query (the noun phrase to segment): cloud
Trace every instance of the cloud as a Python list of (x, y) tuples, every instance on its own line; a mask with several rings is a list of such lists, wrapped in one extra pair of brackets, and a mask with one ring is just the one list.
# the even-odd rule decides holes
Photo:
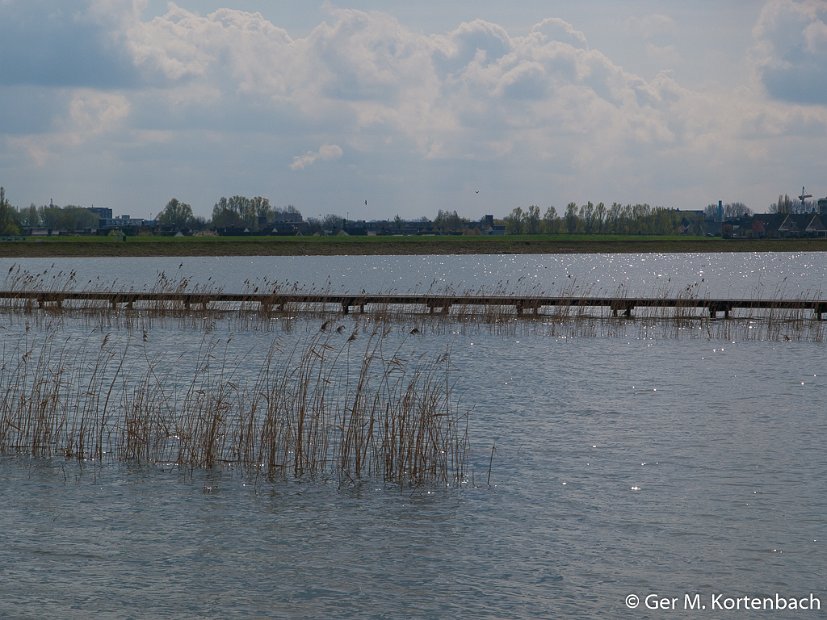
[[(652, 127), (660, 122), (657, 112), (669, 103), (653, 94), (657, 86), (641, 86), (641, 78), (628, 73), (597, 50), (590, 50), (584, 34), (562, 19), (544, 19), (523, 36), (511, 36), (502, 26), (481, 20), (467, 21), (442, 36), (413, 32), (388, 14), (327, 7), (329, 18), (301, 38), (294, 38), (258, 13), (222, 9), (203, 16), (170, 3), (166, 13), (145, 21), (132, 9), (122, 14), (123, 46), (148, 85), (156, 87), (150, 96), (131, 96), (132, 114), (142, 120), (142, 130), (166, 129), (165, 125), (223, 131), (272, 127), (284, 132), (320, 131), (345, 137), (353, 151), (382, 153), (391, 145), (407, 144), (427, 158), (482, 157), (499, 158), (519, 147), (571, 132), (610, 123), (619, 139), (640, 140), (640, 123)], [(290, 167), (298, 170), (320, 159), (318, 152), (295, 157)], [(654, 133), (664, 136), (670, 133), (662, 128)]]
[(827, 6), (821, 0), (774, 0), (765, 4), (754, 30), (756, 45), (753, 60), (758, 78), (770, 96), (781, 101), (805, 104), (827, 104)]
[[(484, 193), (492, 211), (525, 199), (536, 202), (581, 196), (650, 201), (650, 187), (668, 187), (665, 196), (693, 189), (706, 205), (707, 177), (737, 169), (741, 162), (772, 158), (774, 141), (788, 133), (801, 143), (825, 133), (827, 110), (814, 104), (792, 115), (786, 101), (819, 102), (827, 40), (821, 4), (791, 0), (767, 3), (756, 28), (755, 73), (774, 98), (768, 101), (747, 82), (703, 93), (686, 88), (676, 73), (637, 73), (583, 33), (592, 29), (557, 18), (541, 18), (518, 29), (480, 19), (448, 24), (443, 30), (415, 28), (386, 13), (324, 6), (323, 18), (300, 33), (291, 33), (261, 13), (224, 9), (203, 13), (197, 0), (179, 0), (151, 14), (158, 1), (90, 0), (69, 4), (53, 0), (0, 0), (0, 29), (10, 37), (37, 39), (39, 23), (53, 35), (26, 54), (1, 41), (0, 106), (0, 156), (9, 177), (31, 178), (57, 167), (29, 165), (61, 161), (60, 174), (78, 188), (125, 187), (116, 198), (142, 204), (142, 195), (157, 191), (164, 204), (171, 194), (209, 208), (220, 195), (283, 193), (300, 208), (309, 201), (315, 213), (344, 202), (364, 204), (364, 187), (386, 192), (385, 205), (397, 204), (401, 215), (420, 216), (423, 204), (450, 203), (457, 175), (498, 186)], [(661, 14), (638, 17), (624, 24), (638, 33), (641, 51), (685, 56), (676, 19), (666, 3)], [(27, 65), (6, 70), (6, 52)], [(100, 182), (101, 170), (111, 170), (112, 181)], [(325, 178), (295, 172), (312, 167)], [(347, 152), (347, 165), (319, 165), (341, 159)], [(94, 72), (80, 62), (91, 57)], [(679, 206), (693, 206), (696, 195)]]
[[(548, 160), (575, 170), (619, 165), (597, 155), (606, 148), (629, 152), (643, 145), (670, 145), (681, 139), (695, 110), (675, 102), (687, 94), (663, 81), (648, 81), (625, 70), (598, 50), (590, 48), (584, 34), (566, 21), (555, 18), (541, 20), (524, 35), (513, 35), (500, 25), (482, 20), (467, 21), (443, 34), (429, 34), (412, 30), (388, 14), (327, 7), (327, 18), (303, 36), (295, 38), (259, 13), (222, 9), (203, 15), (171, 3), (164, 13), (145, 19), (140, 4), (114, 4), (109, 0), (96, 0), (83, 15), (86, 24), (107, 24), (114, 30), (106, 45), (117, 45), (113, 55), (127, 58), (135, 85), (127, 90), (103, 85), (98, 91), (70, 89), (63, 93), (66, 108), (53, 114), (46, 135), (22, 141), (38, 163), (49, 153), (66, 153), (74, 143), (109, 136), (123, 157), (168, 157), (145, 137), (163, 135), (167, 142), (203, 156), (228, 150), (250, 170), (274, 156), (284, 161), (284, 169), (298, 171), (320, 162), (340, 159), (346, 149), (354, 161), (396, 162), (402, 172), (417, 162), (506, 161), (534, 163)], [(324, 135), (329, 142), (315, 151), (303, 152), (309, 135)]]
[(442, 39), (442, 45), (435, 50), (434, 58), (443, 73), (452, 73), (463, 70), (470, 65), (486, 66), (498, 61), (512, 49), (512, 42), (507, 32), (501, 26), (478, 19), (471, 22), (463, 23), (446, 37)]
[(294, 157), (293, 161), (290, 166), (290, 170), (301, 170), (312, 165), (318, 161), (329, 161), (341, 158), (343, 154), (342, 148), (334, 144), (326, 144), (321, 146), (317, 151), (309, 151), (302, 155)]
[(72, 95), (63, 114), (54, 116), (52, 132), (38, 132), (31, 135), (16, 135), (10, 139), (13, 144), (27, 154), (35, 165), (42, 166), (57, 157), (67, 149), (75, 148), (120, 129), (128, 117), (130, 108), (128, 100), (122, 95), (83, 89), (75, 91)]
[(137, 75), (129, 54), (120, 44), (110, 29), (111, 25), (89, 7), (80, 8), (74, 3), (57, 3), (46, 0), (6, 0), (0, 6), (0, 85), (36, 85), (62, 87), (72, 86), (102, 88), (115, 87), (123, 88), (135, 86)]
[(532, 33), (541, 34), (544, 39), (550, 41), (556, 41), (570, 45), (576, 48), (586, 49), (588, 45), (585, 34), (580, 31), (575, 29), (572, 25), (564, 20), (557, 18), (547, 18), (532, 27)]
[(677, 29), (677, 25), (674, 19), (668, 15), (660, 14), (649, 14), (642, 16), (631, 17), (626, 20), (626, 26), (631, 33), (648, 41), (659, 41), (666, 37), (671, 37)]

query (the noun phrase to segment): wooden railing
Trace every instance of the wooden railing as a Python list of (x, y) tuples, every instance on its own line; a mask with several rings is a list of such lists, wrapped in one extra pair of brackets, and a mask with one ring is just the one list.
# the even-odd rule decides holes
[(469, 306), (514, 308), (518, 315), (542, 313), (544, 308), (609, 308), (613, 316), (631, 316), (634, 308), (672, 308), (678, 310), (705, 309), (713, 319), (722, 312), (727, 319), (734, 310), (811, 310), (815, 319), (823, 320), (827, 311), (827, 299), (716, 299), (681, 297), (596, 297), (457, 294), (453, 295), (415, 294), (363, 294), (244, 293), (107, 291), (40, 291), (12, 290), (0, 292), (0, 300), (21, 301), (28, 307), (50, 308), (62, 308), (69, 302), (98, 302), (114, 309), (122, 307), (129, 309), (146, 305), (171, 304), (182, 310), (197, 308), (205, 310), (218, 303), (244, 305), (252, 304), (262, 312), (283, 311), (288, 305), (292, 308), (334, 306), (346, 314), (356, 307), (363, 313), (370, 306), (399, 306), (418, 307), (432, 313), (450, 313), (452, 308)]

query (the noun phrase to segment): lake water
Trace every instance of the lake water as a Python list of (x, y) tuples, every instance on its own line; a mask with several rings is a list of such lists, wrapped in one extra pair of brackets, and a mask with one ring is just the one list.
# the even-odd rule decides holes
[(701, 297), (826, 297), (827, 265), (823, 253), (743, 253), (514, 255), (400, 256), (362, 256), (122, 258), (28, 259), (24, 260), (0, 259), (0, 274), (19, 267), (31, 275), (31, 282), (45, 288), (125, 290), (150, 290), (162, 279), (168, 284), (186, 281), (189, 290), (197, 288), (239, 292), (273, 288), (336, 292), (405, 293), (449, 291), (551, 295), (561, 294), (607, 296), (619, 294), (676, 296), (687, 291)]
[[(464, 485), (404, 490), (369, 479), (355, 486), (328, 481), (264, 482), (228, 469), (184, 472), (173, 467), (88, 463), (7, 455), (0, 457), (0, 566), (0, 618), (458, 617), (462, 618), (667, 617), (676, 613), (645, 608), (647, 594), (677, 599), (678, 616), (721, 617), (712, 605), (745, 596), (817, 597), (827, 606), (827, 457), (822, 440), (827, 434), (827, 360), (822, 339), (755, 330), (726, 328), (725, 320), (671, 327), (612, 318), (591, 329), (531, 321), (492, 326), (440, 321), (432, 325), (414, 316), (394, 323), (386, 339), (404, 360), (450, 352), (453, 396), (470, 414), (471, 469)], [(464, 290), (613, 293), (621, 287), (636, 294), (664, 294), (689, 287), (707, 296), (824, 297), (827, 254), (362, 257), (0, 260), (0, 269), (18, 266), (47, 283), (65, 284), (71, 270), (73, 287), (152, 288), (160, 272), (189, 284), (232, 291), (279, 282), (310, 289), (385, 291)], [(171, 319), (142, 323), (135, 329), (87, 318), (7, 313), (0, 315), (5, 367), (50, 335), (70, 364), (74, 352), (95, 350), (106, 339), (128, 348), (130, 364), (167, 363), (174, 368), (195, 364), (204, 341), (214, 342), (238, 370), (238, 382), (255, 375), (262, 351), (275, 341), (285, 349), (318, 333), (321, 318), (303, 317), (250, 326), (228, 319), (202, 324)], [(365, 339), (366, 319), (355, 315), (335, 321), (346, 329), (331, 334), (332, 346), (345, 347), (350, 333)], [(686, 612), (684, 596), (696, 594), (708, 609)], [(625, 602), (632, 593), (642, 600), (633, 612)], [(817, 617), (818, 611), (787, 615)]]

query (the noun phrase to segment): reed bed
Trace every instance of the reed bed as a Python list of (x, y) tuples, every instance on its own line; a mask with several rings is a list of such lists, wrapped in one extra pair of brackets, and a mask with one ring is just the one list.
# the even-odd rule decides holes
[(124, 330), (139, 336), (150, 332), (156, 327), (171, 326), (211, 334), (224, 329), (269, 334), (292, 333), (298, 324), (315, 319), (322, 323), (327, 321), (384, 328), (417, 335), (439, 335), (455, 332), (463, 334), (485, 332), (489, 334), (564, 337), (635, 337), (676, 339), (687, 338), (764, 341), (800, 341), (823, 342), (827, 321), (814, 319), (810, 310), (774, 308), (733, 311), (728, 319), (721, 316), (711, 317), (707, 310), (693, 306), (682, 308), (639, 308), (630, 316), (613, 316), (608, 309), (577, 306), (559, 306), (543, 311), (518, 315), (513, 308), (493, 306), (456, 308), (447, 313), (430, 313), (426, 310), (417, 312), (407, 308), (384, 307), (377, 310), (366, 308), (365, 314), (357, 313), (344, 317), (341, 312), (328, 308), (297, 308), (265, 313), (255, 310), (194, 309), (189, 311), (159, 312), (149, 310), (75, 309), (71, 308), (32, 310), (22, 313), (18, 309), (0, 308), (0, 324), (23, 324), (42, 329), (51, 329), (64, 323), (79, 320), (96, 332)]
[[(592, 290), (571, 278), (556, 295), (571, 301), (559, 305), (518, 310), (514, 304), (482, 305), (461, 301), (448, 308), (427, 308), (380, 302), (354, 308), (352, 313), (375, 323), (396, 323), (403, 329), (413, 321), (417, 332), (445, 332), (458, 324), (463, 332), (478, 325), (490, 331), (579, 336), (626, 336), (631, 328), (649, 337), (681, 338), (688, 335), (724, 339), (823, 341), (825, 321), (814, 320), (812, 310), (780, 307), (786, 293), (780, 288), (769, 298), (778, 300), (779, 306), (761, 309), (733, 310), (724, 324), (709, 314), (708, 301), (702, 298), (699, 281), (687, 286), (676, 294), (665, 285), (649, 297), (656, 299), (678, 299), (674, 306), (636, 307), (630, 316), (607, 307), (590, 306), (577, 302), (592, 297)], [(88, 323), (101, 330), (126, 328), (140, 333), (150, 331), (156, 324), (174, 320), (180, 327), (211, 332), (219, 322), (231, 321), (235, 329), (291, 332), (297, 316), (331, 319), (341, 316), (341, 307), (311, 303), (292, 303), (264, 308), (252, 295), (330, 294), (332, 283), (305, 290), (297, 283), (264, 278), (243, 281), (242, 295), (251, 295), (250, 300), (238, 302), (211, 302), (207, 308), (197, 304), (188, 309), (181, 302), (155, 301), (115, 307), (100, 301), (77, 300), (35, 309), (30, 301), (22, 303), (26, 321), (55, 323), (67, 316), (84, 316)], [(30, 272), (16, 265), (6, 275), (5, 289), (13, 291), (39, 291), (86, 290), (110, 293), (120, 291), (117, 281), (106, 284), (98, 280), (79, 284), (75, 271), (55, 271), (54, 266), (39, 273)], [(145, 287), (150, 293), (182, 293), (221, 294), (223, 289), (211, 283), (195, 284), (185, 274), (160, 271), (153, 284)], [(471, 299), (482, 296), (507, 296), (515, 285), (508, 281), (486, 285), (476, 290), (457, 291), (434, 281), (421, 293)], [(0, 300), (0, 311), (14, 317), (21, 309), (19, 300)], [(622, 306), (624, 301), (635, 298), (621, 284), (612, 296)], [(817, 301), (819, 294), (797, 296), (804, 301)]]
[(450, 356), (443, 354), (434, 359), (403, 359), (399, 347), (388, 351), (387, 330), (377, 329), (353, 339), (328, 329), (298, 341), (288, 349), (276, 339), (259, 360), (230, 353), (227, 340), (205, 336), (195, 357), (186, 366), (179, 358), (155, 358), (140, 342), (106, 333), (95, 347), (60, 337), (60, 329), (42, 337), (28, 334), (12, 351), (4, 348), (0, 376), (0, 452), (98, 462), (114, 461), (175, 466), (184, 469), (231, 467), (268, 480), (333, 480), (345, 485), (372, 478), (402, 487), (463, 484), (468, 474), (468, 413), (453, 401)]

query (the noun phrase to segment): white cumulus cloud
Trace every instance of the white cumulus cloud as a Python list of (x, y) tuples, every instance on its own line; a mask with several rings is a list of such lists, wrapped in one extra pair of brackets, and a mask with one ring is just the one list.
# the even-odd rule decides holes
[(326, 144), (321, 146), (317, 151), (309, 151), (301, 155), (294, 157), (290, 167), (291, 170), (301, 170), (312, 165), (318, 161), (329, 161), (341, 158), (343, 154), (342, 148), (334, 144)]
[[(405, 216), (422, 216), (425, 209), (448, 208), (468, 193), (451, 194), (464, 183), (493, 185), (471, 207), (500, 213), (523, 200), (561, 205), (573, 199), (673, 201), (674, 206), (697, 207), (741, 175), (740, 188), (773, 185), (766, 203), (788, 188), (775, 178), (793, 154), (814, 170), (823, 170), (819, 137), (827, 131), (827, 6), (822, 0), (767, 0), (761, 8), (731, 9), (746, 19), (721, 20), (722, 36), (739, 28), (732, 66), (754, 68), (726, 81), (712, 75), (716, 69), (692, 63), (708, 21), (706, 14), (675, 0), (658, 3), (658, 14), (631, 15), (617, 3), (595, 0), (618, 17), (611, 20), (612, 45), (583, 11), (561, 11), (558, 3), (542, 4), (525, 23), (498, 23), (491, 0), (474, 3), (475, 10), (456, 9), (440, 22), (410, 21), (410, 11), (366, 11), (327, 4), (307, 9), (304, 27), (289, 31), (274, 3), (245, 2), (259, 12), (227, 8), (205, 11), (199, 1), (79, 0), (71, 11), (58, 0), (0, 0), (0, 58), (9, 57), (8, 71), (0, 73), (0, 163), (7, 162), (7, 175), (40, 187), (51, 166), (30, 166), (60, 160), (62, 178), (93, 193), (123, 187), (113, 199), (164, 205), (171, 194), (206, 211), (219, 195), (280, 193), (271, 199), (313, 204), (312, 210), (336, 209), (340, 201), (363, 204), (365, 187), (387, 194), (384, 204)], [(636, 47), (647, 62), (633, 63), (617, 42)], [(703, 76), (703, 89), (687, 86), (686, 69)], [(411, 11), (442, 13), (437, 3)], [(107, 183), (99, 182), (103, 169), (115, 176)], [(320, 165), (342, 159), (347, 152), (347, 165)], [(805, 176), (801, 165), (787, 174)], [(754, 206), (747, 196), (730, 196)], [(24, 42), (36, 40), (36, 54)]]

